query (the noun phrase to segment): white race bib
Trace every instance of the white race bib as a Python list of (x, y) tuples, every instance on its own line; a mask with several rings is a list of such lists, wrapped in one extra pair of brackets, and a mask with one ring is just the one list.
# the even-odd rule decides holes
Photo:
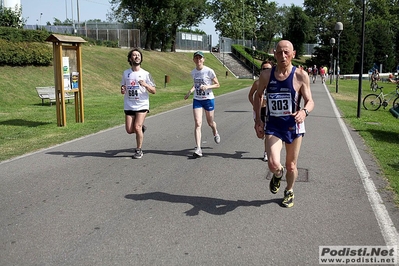
[(292, 113), (292, 100), (291, 93), (287, 92), (282, 92), (278, 93), (269, 93), (267, 94), (268, 100), (268, 107), (270, 115), (271, 116), (278, 116), (276, 117), (291, 115)]
[(127, 88), (127, 94), (130, 100), (139, 100), (140, 98), (139, 93), (140, 87), (139, 85), (131, 86), (130, 85), (126, 86)]

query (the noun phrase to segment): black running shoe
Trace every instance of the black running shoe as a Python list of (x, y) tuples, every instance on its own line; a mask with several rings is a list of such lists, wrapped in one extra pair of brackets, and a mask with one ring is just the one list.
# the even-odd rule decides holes
[(284, 198), (282, 202), (282, 206), (288, 208), (293, 207), (294, 203), (294, 195), (293, 191), (289, 191), (285, 190), (284, 193)]
[(282, 173), (281, 177), (276, 177), (273, 173), (273, 176), (270, 182), (269, 186), (271, 193), (275, 194), (279, 191), (281, 178), (282, 178), (284, 174), (285, 168), (283, 167), (281, 171)]

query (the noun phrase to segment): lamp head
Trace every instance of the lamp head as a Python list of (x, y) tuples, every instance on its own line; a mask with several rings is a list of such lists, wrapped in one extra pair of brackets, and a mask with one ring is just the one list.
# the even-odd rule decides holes
[(335, 38), (331, 38), (330, 41), (330, 45), (333, 46), (335, 45)]
[(343, 30), (343, 23), (341, 22), (337, 22), (335, 25), (335, 30), (338, 36), (340, 35)]

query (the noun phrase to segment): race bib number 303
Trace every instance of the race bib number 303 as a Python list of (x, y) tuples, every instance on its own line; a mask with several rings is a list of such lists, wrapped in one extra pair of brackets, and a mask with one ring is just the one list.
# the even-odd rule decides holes
[(269, 93), (267, 94), (268, 100), (268, 105), (269, 111), (271, 116), (284, 116), (291, 115), (292, 113), (292, 100), (291, 95), (288, 91), (287, 93)]

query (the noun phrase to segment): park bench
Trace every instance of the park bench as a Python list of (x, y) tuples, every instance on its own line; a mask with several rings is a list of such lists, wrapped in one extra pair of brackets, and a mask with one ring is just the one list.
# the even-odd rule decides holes
[[(44, 101), (47, 100), (49, 100), (50, 104), (51, 107), (52, 103), (56, 101), (55, 88), (54, 86), (50, 87), (36, 87), (36, 90), (39, 97), (42, 101), (42, 105), (44, 105)], [(69, 101), (70, 99), (74, 99), (74, 93), (65, 92), (65, 99)]]

